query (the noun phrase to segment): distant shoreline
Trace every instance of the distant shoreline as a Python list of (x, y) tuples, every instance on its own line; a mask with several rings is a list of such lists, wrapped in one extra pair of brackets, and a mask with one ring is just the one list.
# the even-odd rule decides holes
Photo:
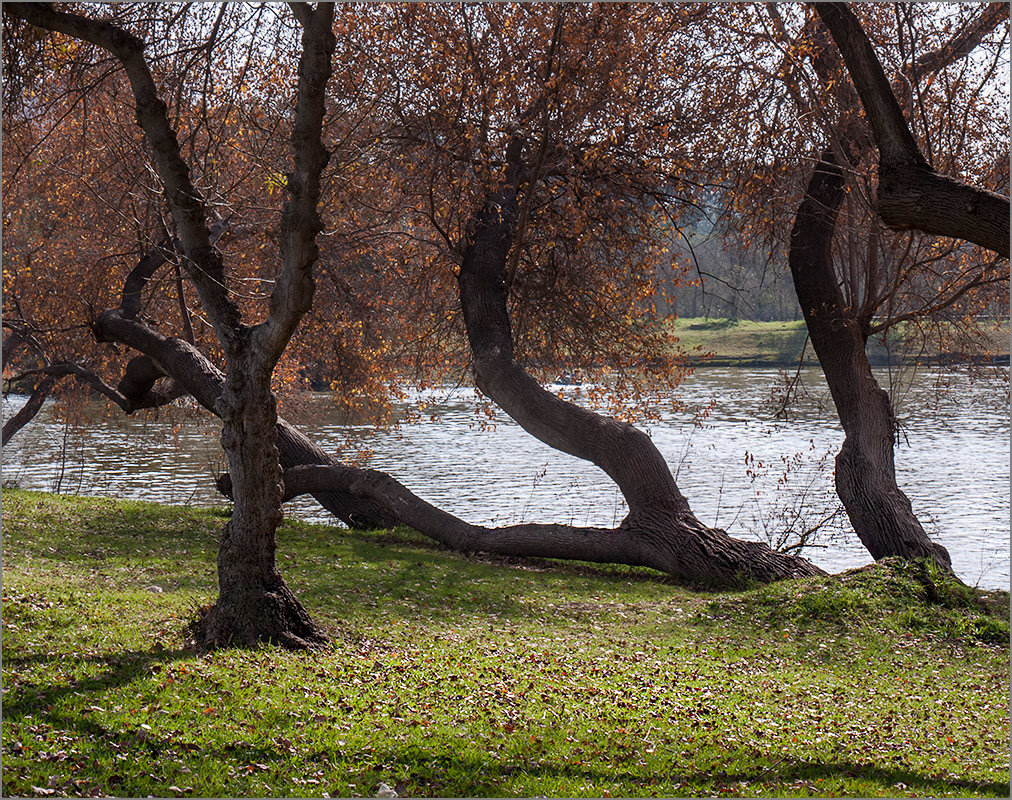
[[(1008, 353), (991, 356), (972, 357), (961, 354), (948, 353), (939, 355), (922, 357), (915, 359), (893, 359), (873, 355), (869, 355), (869, 365), (874, 368), (894, 366), (911, 366), (916, 364), (923, 366), (964, 366), (971, 365), (1010, 366), (1010, 357)], [(798, 368), (798, 360), (772, 360), (760, 358), (718, 356), (710, 358), (702, 357), (691, 357), (686, 361), (694, 368), (718, 367), (723, 368)], [(802, 367), (819, 367), (819, 361), (810, 355), (805, 357)]]
[[(677, 337), (677, 347), (685, 352), (688, 363), (695, 368), (707, 367), (796, 368), (804, 350), (804, 366), (818, 366), (818, 361), (809, 341), (804, 321), (764, 321), (694, 318), (680, 318), (668, 323), (671, 333)], [(869, 362), (873, 367), (919, 365), (946, 365), (959, 366), (978, 364), (1009, 366), (1010, 362), (1009, 323), (1004, 321), (983, 326), (979, 330), (983, 349), (990, 345), (990, 352), (967, 353), (959, 348), (962, 343), (953, 339), (938, 341), (920, 340), (916, 348), (903, 342), (897, 332), (886, 342), (880, 336), (869, 340), (867, 351)]]

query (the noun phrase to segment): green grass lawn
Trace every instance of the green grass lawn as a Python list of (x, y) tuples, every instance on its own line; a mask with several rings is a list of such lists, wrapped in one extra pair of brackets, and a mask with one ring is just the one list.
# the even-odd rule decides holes
[[(679, 340), (679, 346), (691, 354), (711, 354), (701, 360), (701, 364), (730, 365), (760, 363), (796, 365), (805, 342), (806, 330), (804, 321), (757, 321), (721, 319), (681, 318), (668, 323)], [(891, 346), (892, 358), (899, 361), (908, 361), (914, 359), (936, 359), (944, 352), (949, 353), (956, 344), (927, 339), (917, 345), (906, 346), (895, 340)], [(981, 341), (989, 341), (994, 352), (1007, 357), (1009, 352), (1009, 326), (1007, 322), (999, 325), (988, 323), (981, 326)], [(871, 339), (868, 348), (868, 356), (873, 365), (889, 361), (890, 355), (880, 338)], [(818, 363), (810, 343), (805, 350), (806, 363), (813, 365)]]
[(883, 564), (839, 578), (794, 581), (737, 593), (707, 594), (675, 586), (644, 570), (598, 568), (549, 562), (507, 563), (449, 553), (404, 530), (373, 535), (289, 522), (279, 532), (279, 562), (290, 584), (334, 640), (323, 652), (292, 653), (270, 648), (195, 654), (184, 631), (197, 606), (214, 598), (215, 542), (224, 517), (210, 511), (4, 490), (3, 497), (3, 794), (10, 795), (374, 796), (381, 781), (405, 796), (1009, 796), (1009, 695), (1008, 593), (971, 593), (911, 565)]

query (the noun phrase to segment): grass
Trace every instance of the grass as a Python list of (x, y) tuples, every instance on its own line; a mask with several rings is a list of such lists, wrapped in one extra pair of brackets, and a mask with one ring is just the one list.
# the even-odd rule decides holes
[(721, 365), (742, 362), (796, 363), (806, 337), (806, 327), (803, 321), (776, 321), (760, 322), (725, 319), (681, 318), (671, 323), (674, 332), (679, 338), (679, 344), (686, 350), (714, 354), (702, 362)]
[(215, 542), (224, 517), (211, 511), (14, 491), (3, 491), (3, 793), (8, 796), (373, 796), (383, 781), (405, 796), (1009, 796), (1008, 593), (970, 591), (916, 565), (883, 563), (839, 578), (793, 581), (736, 593), (700, 593), (666, 583), (644, 570), (539, 562), (511, 563), (452, 554), (407, 531), (367, 534), (290, 522), (279, 531), (279, 562), (290, 584), (334, 639), (321, 653), (290, 653), (271, 648), (195, 654), (183, 632), (197, 605), (214, 598)]
[[(751, 365), (791, 365), (797, 363), (807, 336), (804, 321), (757, 321), (723, 319), (681, 318), (669, 323), (679, 339), (679, 345), (688, 352), (708, 353), (713, 355), (698, 362), (703, 365), (724, 366), (744, 364)], [(994, 352), (1007, 358), (1009, 347), (1009, 325), (1005, 323), (994, 330), (983, 327), (981, 333), (992, 341)], [(906, 352), (902, 346), (895, 346), (891, 358), (902, 360), (912, 357), (930, 360), (942, 357), (936, 343), (926, 342), (925, 353)], [(890, 356), (880, 339), (873, 338), (868, 347), (869, 360), (874, 365), (888, 363)], [(813, 349), (809, 343), (805, 351), (806, 364), (817, 364)]]

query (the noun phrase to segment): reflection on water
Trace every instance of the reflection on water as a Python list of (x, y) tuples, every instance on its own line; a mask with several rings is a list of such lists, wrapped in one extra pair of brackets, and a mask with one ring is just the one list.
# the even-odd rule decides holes
[[(802, 372), (803, 395), (787, 423), (773, 418), (781, 375), (774, 369), (708, 369), (697, 370), (679, 389), (680, 410), (662, 409), (660, 420), (645, 426), (677, 475), (678, 485), (702, 521), (743, 537), (776, 538), (785, 528), (802, 529), (829, 517), (808, 557), (831, 572), (866, 563), (869, 558), (843, 515), (831, 516), (838, 506), (832, 484), (832, 462), (843, 438), (818, 369)], [(609, 526), (621, 520), (626, 509), (617, 490), (598, 468), (542, 445), (500, 413), (491, 431), (479, 422), (470, 389), (418, 392), (405, 403), (405, 411), (424, 402), (426, 416), (437, 412), (440, 418), (392, 431), (343, 424), (327, 394), (313, 395), (302, 429), (328, 452), (372, 450), (370, 466), (388, 471), (422, 497), (476, 524), (505, 524), (523, 520)], [(1009, 425), (1007, 384), (971, 379), (965, 372), (922, 373), (896, 399), (903, 435), (896, 456), (899, 481), (930, 534), (949, 549), (957, 572), (970, 583), (1007, 589), (1009, 580)], [(79, 428), (60, 423), (48, 405), (33, 425), (20, 433), (4, 450), (3, 478), (23, 487), (198, 505), (222, 505), (212, 483), (222, 464), (216, 422), (200, 412), (166, 409), (160, 415), (102, 416)], [(288, 512), (313, 521), (334, 522), (310, 497), (292, 503)], [(21, 401), (11, 397), (4, 407), (5, 419)]]

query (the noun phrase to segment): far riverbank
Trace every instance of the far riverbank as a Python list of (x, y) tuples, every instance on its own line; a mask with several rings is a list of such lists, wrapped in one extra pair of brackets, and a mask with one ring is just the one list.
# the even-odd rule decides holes
[[(690, 362), (697, 367), (709, 366), (786, 367), (797, 366), (804, 349), (804, 365), (815, 366), (818, 362), (810, 343), (806, 343), (807, 330), (804, 321), (757, 321), (713, 318), (680, 318), (671, 323), (672, 331), (678, 338), (678, 346), (688, 353)], [(1009, 365), (1010, 333), (1008, 321), (989, 321), (979, 325), (977, 347), (971, 352), (967, 343), (956, 337), (952, 328), (942, 329), (932, 337), (923, 337), (915, 341), (904, 341), (904, 330), (887, 338), (881, 336), (873, 337), (868, 346), (868, 357), (872, 366), (895, 366), (913, 364), (954, 364), (981, 363)]]

